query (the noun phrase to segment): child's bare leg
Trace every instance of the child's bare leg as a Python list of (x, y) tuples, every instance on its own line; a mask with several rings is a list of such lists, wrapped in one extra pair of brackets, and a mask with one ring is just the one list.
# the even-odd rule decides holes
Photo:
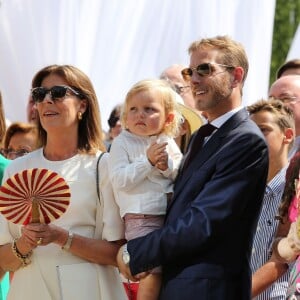
[(137, 297), (137, 300), (156, 300), (158, 299), (161, 285), (161, 273), (155, 273), (153, 274), (151, 273), (144, 278), (140, 280), (139, 285)]

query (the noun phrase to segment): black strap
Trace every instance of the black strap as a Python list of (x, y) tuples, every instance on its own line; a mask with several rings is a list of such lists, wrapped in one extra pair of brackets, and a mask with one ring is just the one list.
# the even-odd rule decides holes
[(102, 157), (105, 152), (102, 152), (99, 156), (97, 160), (96, 167), (96, 184), (97, 194), (99, 201), (100, 205), (101, 204), (100, 197), (99, 182), (99, 163)]

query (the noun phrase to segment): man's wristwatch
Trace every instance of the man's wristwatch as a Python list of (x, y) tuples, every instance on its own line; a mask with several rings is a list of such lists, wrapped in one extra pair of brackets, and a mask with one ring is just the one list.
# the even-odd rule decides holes
[(130, 255), (127, 249), (127, 244), (125, 244), (123, 248), (123, 252), (122, 257), (124, 264), (129, 265), (130, 259)]

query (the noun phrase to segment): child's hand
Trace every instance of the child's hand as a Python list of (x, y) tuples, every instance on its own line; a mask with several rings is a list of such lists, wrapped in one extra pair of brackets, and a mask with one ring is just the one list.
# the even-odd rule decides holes
[(168, 155), (166, 151), (167, 142), (166, 144), (166, 142), (158, 144), (159, 143), (153, 142), (149, 147), (147, 150), (147, 155), (148, 159), (152, 165), (159, 169), (163, 171), (167, 169), (168, 167)]
[(286, 237), (277, 239), (274, 241), (273, 248), (273, 252), (275, 260), (283, 262), (291, 262), (295, 260), (300, 253), (300, 241), (297, 232), (297, 222), (293, 222), (291, 225), (288, 235)]
[(163, 152), (165, 153), (162, 153), (159, 159), (155, 165), (155, 167), (161, 170), (162, 171), (164, 171), (168, 169), (168, 156), (167, 152)]

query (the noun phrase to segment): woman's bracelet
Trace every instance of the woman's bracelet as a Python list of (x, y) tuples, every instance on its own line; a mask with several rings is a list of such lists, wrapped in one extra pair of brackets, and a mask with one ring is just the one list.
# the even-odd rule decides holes
[(20, 253), (17, 247), (16, 243), (18, 239), (14, 239), (12, 243), (12, 251), (15, 256), (21, 261), (22, 265), (22, 267), (25, 267), (31, 263), (30, 257), (32, 254), (32, 250), (28, 253), (24, 255)]
[(69, 251), (70, 248), (73, 240), (74, 235), (73, 233), (69, 231), (68, 233), (68, 237), (66, 242), (62, 247), (63, 250), (68, 251)]

